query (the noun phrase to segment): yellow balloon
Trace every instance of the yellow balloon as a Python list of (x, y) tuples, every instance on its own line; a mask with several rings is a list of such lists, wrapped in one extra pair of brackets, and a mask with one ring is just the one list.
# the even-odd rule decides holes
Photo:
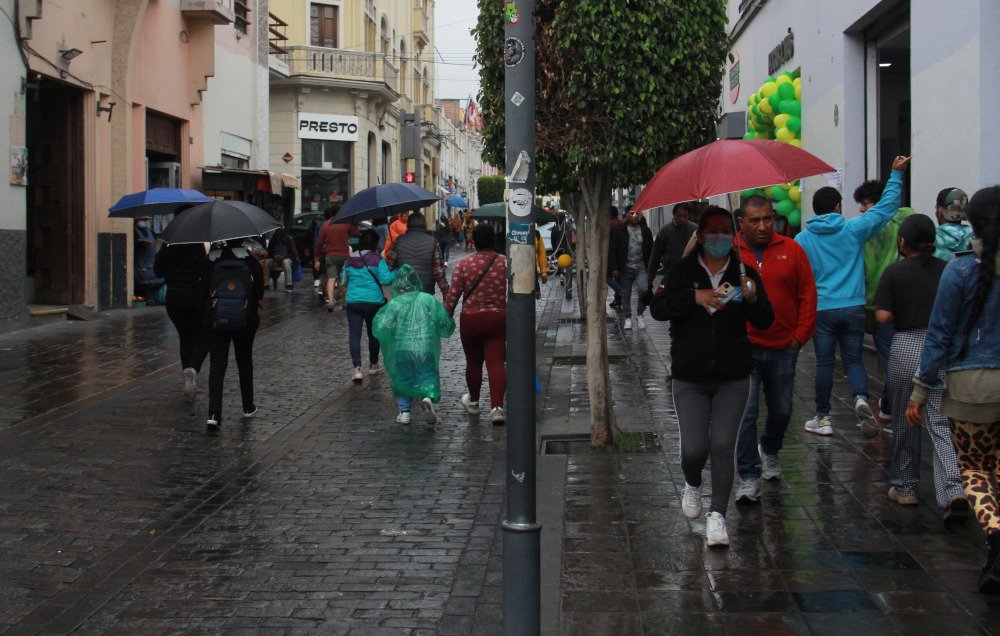
[(777, 91), (777, 82), (766, 82), (761, 88), (759, 92), (764, 98), (770, 97), (772, 95)]
[(572, 257), (568, 254), (563, 254), (558, 257), (557, 262), (558, 266), (563, 269), (567, 269), (572, 266), (573, 261)]
[(801, 201), (801, 191), (799, 186), (792, 185), (788, 190), (788, 198), (797, 203)]
[(777, 114), (773, 119), (774, 124), (776, 128), (782, 128), (786, 127), (787, 123), (791, 116), (787, 114)]
[(769, 133), (763, 132), (756, 132), (754, 136), (755, 139), (769, 139), (770, 137)]
[(776, 89), (778, 85), (785, 83), (789, 83), (793, 80), (787, 75), (783, 74), (777, 77), (774, 84)]
[(789, 140), (787, 143), (796, 147), (801, 148), (802, 146), (801, 140), (797, 138), (796, 138)]
[(795, 138), (795, 133), (785, 127), (781, 127), (776, 130), (775, 135), (778, 140), (785, 142), (789, 142)]
[(793, 79), (793, 85), (796, 86), (800, 86), (801, 84), (801, 79), (800, 77)]
[(771, 104), (768, 100), (762, 100), (757, 106), (759, 112), (763, 114), (771, 114), (773, 111)]
[(796, 84), (794, 88), (795, 99), (801, 101), (801, 85)]

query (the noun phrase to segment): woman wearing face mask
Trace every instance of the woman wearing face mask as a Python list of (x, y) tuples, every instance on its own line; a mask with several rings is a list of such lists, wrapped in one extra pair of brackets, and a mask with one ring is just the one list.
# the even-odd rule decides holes
[(700, 517), (703, 505), (701, 496), (702, 474), (706, 462), (711, 458), (712, 490), (710, 510), (706, 517), (706, 539), (708, 547), (729, 545), (725, 519), (734, 480), (734, 457), (739, 427), (749, 394), (752, 353), (746, 330), (747, 321), (757, 329), (767, 329), (774, 320), (774, 313), (757, 273), (750, 267), (742, 274), (738, 255), (733, 248), (734, 227), (731, 213), (714, 205), (702, 212), (697, 232), (697, 245), (694, 251), (671, 268), (666, 277), (666, 287), (652, 301), (650, 308), (654, 320), (670, 320), (672, 390), (681, 436), (681, 462), (686, 482), (682, 498), (683, 513), (691, 520)]
[[(892, 324), (895, 331), (887, 364), (888, 392), (893, 401), (891, 407), (894, 435), (889, 472), (891, 487), (888, 492), (889, 499), (905, 507), (918, 505), (917, 491), (921, 450), (921, 434), (918, 426), (907, 426), (905, 414), (908, 399), (913, 389), (913, 376), (919, 362), (935, 297), (946, 262), (933, 256), (935, 248), (935, 226), (928, 216), (913, 215), (904, 219), (899, 228), (897, 243), (902, 259), (887, 267), (882, 274), (874, 296), (875, 318), (879, 324)], [(946, 521), (965, 519), (970, 508), (964, 495), (948, 422), (940, 413), (942, 394), (941, 388), (929, 392), (924, 422), (933, 445), (933, 472), (937, 503)]]

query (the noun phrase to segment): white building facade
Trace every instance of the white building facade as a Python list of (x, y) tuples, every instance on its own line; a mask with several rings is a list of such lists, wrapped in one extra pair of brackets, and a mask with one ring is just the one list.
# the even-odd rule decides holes
[(824, 185), (837, 185), (844, 195), (846, 216), (858, 214), (852, 198), (854, 188), (866, 179), (887, 177), (894, 155), (913, 155), (902, 203), (933, 217), (935, 196), (940, 189), (954, 185), (970, 193), (1000, 181), (1000, 87), (993, 72), (1000, 58), (1000, 3), (995, 0), (963, 0), (957, 3), (934, 0), (841, 0), (821, 3), (796, 0), (729, 0), (729, 25), (732, 47), (722, 87), (720, 137), (740, 138), (745, 130), (746, 102), (769, 76), (798, 69), (802, 79), (802, 147), (838, 169), (840, 175), (814, 177), (803, 181), (802, 219), (811, 218), (811, 194)]

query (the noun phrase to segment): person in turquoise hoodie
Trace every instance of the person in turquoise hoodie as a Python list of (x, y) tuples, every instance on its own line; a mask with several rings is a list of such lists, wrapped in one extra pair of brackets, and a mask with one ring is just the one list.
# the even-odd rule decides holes
[(348, 288), (345, 300), (348, 323), (349, 349), (354, 369), (353, 381), (359, 382), (363, 380), (360, 342), (363, 324), (367, 326), (367, 333), (369, 349), (369, 375), (376, 375), (384, 368), (379, 363), (380, 343), (373, 333), (373, 325), (376, 314), (386, 303), (382, 286), (391, 284), (395, 279), (395, 272), (391, 271), (377, 249), (379, 234), (373, 230), (364, 230), (359, 237), (358, 250), (347, 259), (340, 275), (340, 283)]
[(956, 253), (968, 251), (973, 237), (972, 227), (963, 224), (966, 214), (965, 210), (968, 203), (968, 195), (959, 188), (950, 187), (941, 190), (938, 194), (936, 200), (936, 217), (939, 224), (936, 231), (935, 250), (933, 256), (947, 262), (955, 258)]
[(852, 388), (854, 410), (863, 433), (870, 436), (879, 430), (868, 400), (869, 394), (867, 372), (862, 361), (862, 350), (866, 324), (865, 303), (865, 275), (863, 257), (864, 245), (893, 219), (899, 208), (902, 185), (902, 174), (909, 162), (909, 157), (897, 156), (892, 165), (892, 173), (878, 202), (863, 215), (847, 220), (841, 214), (841, 195), (835, 188), (823, 187), (813, 195), (813, 208), (816, 216), (808, 221), (796, 240), (805, 251), (815, 276), (818, 296), (814, 348), (816, 357), (815, 392), (816, 416), (805, 423), (806, 432), (828, 436), (834, 434), (830, 413), (836, 348), (839, 342), (842, 363)]

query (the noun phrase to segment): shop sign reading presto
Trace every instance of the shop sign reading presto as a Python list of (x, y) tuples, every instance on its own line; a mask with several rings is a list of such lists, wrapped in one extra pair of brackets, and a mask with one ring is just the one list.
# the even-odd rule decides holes
[(358, 117), (313, 113), (300, 112), (298, 116), (298, 139), (314, 139), (357, 142), (358, 138)]

